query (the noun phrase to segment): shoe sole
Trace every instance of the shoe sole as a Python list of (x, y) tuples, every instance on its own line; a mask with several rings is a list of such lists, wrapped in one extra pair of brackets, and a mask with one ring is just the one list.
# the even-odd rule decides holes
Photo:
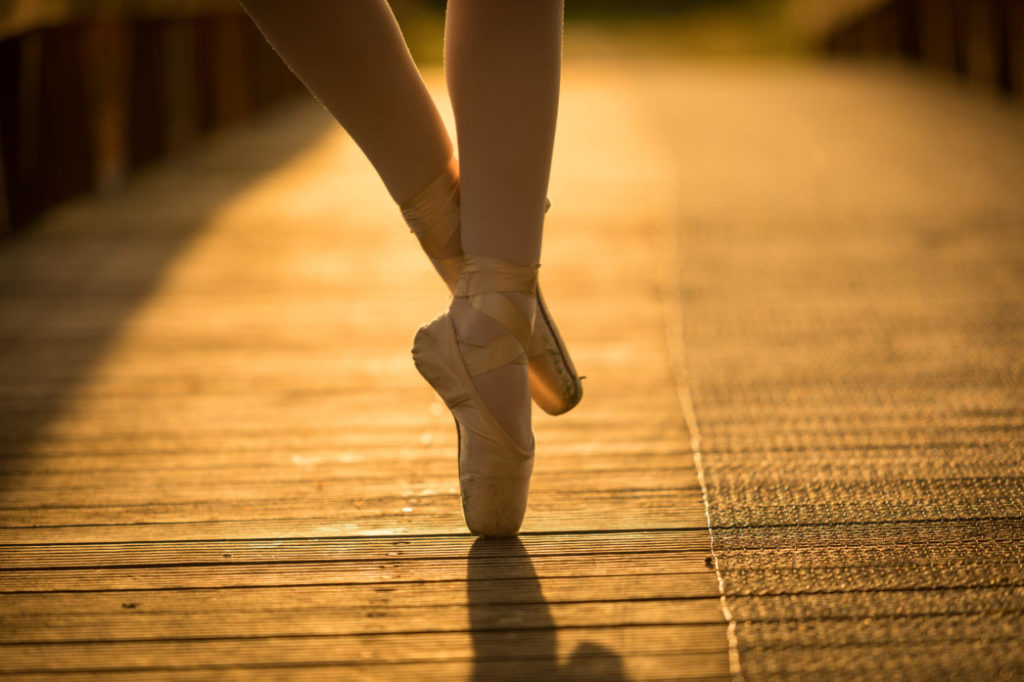
[(565, 344), (538, 287), (537, 296), (537, 312), (534, 335), (541, 348), (536, 349), (532, 340), (530, 350), (534, 352), (529, 359), (528, 372), (532, 397), (535, 403), (548, 414), (555, 416), (563, 414), (574, 408), (581, 400), (583, 395), (582, 384), (570, 357)]

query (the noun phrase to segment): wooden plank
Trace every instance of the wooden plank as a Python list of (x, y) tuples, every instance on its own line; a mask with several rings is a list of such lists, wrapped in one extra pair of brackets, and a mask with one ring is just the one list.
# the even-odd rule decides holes
[(290, 611), (210, 611), (190, 613), (151, 613), (122, 608), (115, 612), (68, 615), (17, 615), (0, 617), (0, 629), (9, 634), (3, 637), (2, 644), (96, 642), (177, 640), (185, 636), (192, 639), (244, 638), (368, 634), (398, 634), (427, 631), (442, 632), (463, 632), (471, 618), (493, 623), (492, 629), (516, 629), (534, 627), (545, 622), (557, 622), (560, 628), (686, 625), (719, 625), (722, 613), (716, 596), (702, 599), (589, 602), (578, 603), (490, 604), (397, 607), (386, 604), (362, 606), (336, 605)]
[[(201, 429), (187, 436), (160, 435), (161, 426), (153, 425), (150, 433), (133, 443), (127, 433), (112, 433), (110, 442), (91, 448), (92, 434), (73, 434), (53, 452), (48, 452), (46, 444), (33, 445), (31, 449), (10, 445), (10, 456), (0, 458), (0, 465), (9, 471), (19, 464), (25, 472), (34, 471), (37, 460), (41, 471), (86, 471), (94, 466), (96, 470), (159, 471), (168, 469), (239, 466), (239, 457), (252, 458), (254, 467), (288, 464), (301, 469), (324, 464), (364, 465), (382, 459), (391, 463), (420, 461), (427, 462), (454, 458), (456, 446), (449, 419), (416, 416), (396, 423), (390, 432), (384, 424), (349, 425), (342, 419), (334, 430), (327, 426), (329, 415), (307, 413), (309, 431), (299, 436), (287, 428), (253, 428), (233, 433), (207, 434)], [(574, 440), (545, 428), (538, 429), (538, 464), (549, 461), (562, 468), (575, 465), (586, 467), (589, 458), (597, 459), (603, 469), (643, 467), (648, 461), (657, 466), (659, 459), (685, 458), (685, 448), (672, 440), (679, 435), (672, 429), (649, 425), (643, 429), (632, 429), (626, 424), (605, 439), (593, 442)], [(574, 426), (601, 433), (600, 429), (581, 423)], [(385, 408), (367, 404), (359, 406), (368, 410)], [(75, 437), (81, 437), (78, 447), (68, 444)], [(123, 444), (120, 453), (111, 452), (118, 444)], [(36, 458), (35, 448), (42, 450)]]
[[(464, 531), (457, 495), (441, 497), (347, 498), (314, 496), (288, 502), (256, 500), (235, 505), (185, 504), (173, 506), (156, 503), (152, 506), (71, 508), (58, 510), (13, 510), (5, 513), (7, 526), (0, 528), (0, 546), (44, 542), (134, 542), (148, 540), (199, 540), (216, 538), (219, 531), (227, 538), (314, 537), (363, 534), (447, 534)], [(529, 521), (522, 527), (524, 531), (618, 530), (672, 528), (701, 528), (705, 522), (705, 511), (698, 492), (615, 492), (604, 494), (580, 492), (568, 496), (558, 491), (531, 497)], [(567, 509), (564, 502), (570, 498), (575, 506)]]
[[(60, 509), (87, 509), (93, 507), (132, 506), (152, 506), (154, 500), (148, 490), (158, 487), (161, 491), (161, 505), (230, 503), (237, 501), (259, 501), (278, 502), (295, 499), (308, 499), (310, 495), (340, 498), (374, 498), (428, 496), (437, 491), (447, 494), (459, 491), (451, 479), (456, 466), (454, 462), (437, 461), (399, 477), (358, 470), (348, 477), (336, 471), (320, 476), (305, 471), (301, 478), (285, 475), (271, 483), (249, 479), (251, 473), (242, 476), (240, 480), (209, 470), (187, 471), (187, 475), (168, 473), (161, 476), (134, 474), (123, 476), (113, 474), (77, 477), (76, 485), (55, 485), (43, 488), (19, 487), (0, 495), (0, 520), (8, 522), (8, 514), (15, 510), (34, 510), (58, 513)], [(580, 473), (587, 476), (586, 495), (614, 492), (643, 494), (662, 490), (698, 490), (695, 482), (677, 483), (675, 473), (680, 478), (689, 472), (677, 466), (658, 471), (639, 467), (635, 466), (604, 471), (575, 467), (566, 471), (539, 474), (533, 488), (538, 491), (579, 493)], [(264, 469), (260, 474), (273, 475), (277, 471)], [(20, 477), (9, 477), (13, 488)], [(106, 478), (112, 479), (109, 486), (103, 486)]]
[[(164, 590), (117, 590), (78, 592), (43, 592), (4, 594), (5, 617), (110, 614), (123, 611), (181, 614), (213, 612), (237, 612), (300, 611), (304, 609), (326, 609), (341, 606), (366, 608), (383, 605), (405, 607), (457, 606), (467, 604), (467, 582), (461, 579), (404, 582), (364, 583), (218, 588), (180, 588)], [(595, 601), (634, 601), (664, 599), (704, 599), (717, 594), (712, 571), (708, 570), (704, 574), (667, 572), (646, 574), (639, 580), (638, 575), (518, 577), (503, 577), (476, 583), (476, 603), (504, 604), (569, 603)], [(520, 560), (524, 570), (530, 568)]]
[[(360, 665), (414, 661), (470, 660), (475, 650), (469, 633), (411, 632), (399, 634), (373, 634), (341, 636), (94, 643), (0, 645), (0, 672), (7, 673), (49, 670), (125, 670), (139, 667), (182, 668), (237, 666), (267, 666), (304, 663)], [(576, 647), (585, 643), (602, 647), (620, 656), (639, 654), (676, 654), (681, 643), (685, 642), (695, 665), (706, 660), (705, 653), (718, 653), (724, 629), (723, 625), (662, 626), (561, 628), (556, 635), (550, 628), (537, 630), (509, 630), (477, 634), (476, 649), (486, 649), (487, 658), (510, 660), (536, 658), (568, 657)]]
[(524, 535), (518, 543), (475, 543), (471, 537), (432, 536), (408, 539), (373, 537), (323, 538), (244, 542), (226, 541), (156, 542), (19, 546), (3, 547), (3, 569), (158, 565), (189, 563), (245, 563), (322, 561), (355, 558), (366, 560), (465, 558), (472, 552), (475, 557), (560, 556), (602, 554), (626, 554), (640, 552), (705, 552), (709, 547), (707, 533), (702, 529), (677, 531), (652, 530), (640, 532)]
[[(375, 505), (382, 510), (412, 507), (423, 513), (441, 512), (458, 491), (450, 476), (451, 463), (440, 467), (449, 471), (449, 477), (434, 478), (410, 471), (397, 482), (355, 478), (349, 481), (325, 475), (323, 480), (311, 479), (283, 484), (281, 494), (275, 495), (272, 488), (256, 495), (249, 486), (241, 485), (235, 490), (228, 484), (209, 488), (210, 495), (191, 496), (184, 489), (179, 496), (166, 481), (154, 481), (155, 485), (169, 487), (172, 501), (164, 502), (149, 498), (111, 500), (90, 489), (75, 490), (84, 500), (69, 499), (66, 504), (31, 504), (21, 495), (20, 505), (6, 508), (2, 515), (6, 529), (23, 526), (27, 518), (35, 514), (36, 525), (87, 525), (100, 522), (111, 524), (121, 523), (123, 515), (138, 514), (136, 521), (147, 523), (179, 523), (229, 520), (238, 512), (253, 507), (248, 518), (272, 521), (276, 519), (322, 519), (334, 509), (352, 508), (354, 514), (366, 505)], [(671, 510), (662, 519), (661, 527), (674, 527), (675, 523), (692, 520), (694, 502), (699, 502), (699, 492), (695, 486), (658, 488), (628, 487), (631, 481), (622, 481), (621, 477), (631, 477), (635, 471), (629, 469), (596, 473), (582, 469), (565, 473), (540, 476), (535, 491), (538, 501), (570, 493), (579, 505), (588, 505), (579, 513), (599, 514), (618, 501), (628, 510)], [(592, 490), (573, 488), (567, 481), (576, 476), (593, 474), (597, 483)], [(89, 501), (90, 493), (103, 499)], [(638, 481), (647, 473), (635, 472)], [(221, 517), (202, 516), (205, 514), (225, 514)], [(620, 475), (619, 483), (610, 477)]]
[[(28, 447), (9, 437), (4, 451), (13, 457), (31, 458), (37, 450), (42, 458), (102, 454), (131, 461), (138, 455), (153, 453), (172, 453), (195, 457), (194, 462), (203, 463), (221, 453), (232, 455), (267, 452), (275, 454), (312, 451), (340, 453), (347, 457), (352, 449), (369, 449), (380, 455), (382, 450), (405, 452), (412, 446), (430, 445), (419, 437), (428, 432), (431, 440), (441, 438), (452, 444), (450, 417), (438, 414), (426, 394), (421, 394), (415, 404), (416, 412), (396, 416), (389, 430), (382, 414), (374, 416), (369, 408), (386, 411), (389, 402), (384, 396), (373, 400), (352, 399), (351, 409), (365, 409), (369, 413), (365, 421), (359, 423), (342, 415), (335, 415), (335, 424), (328, 423), (330, 415), (319, 409), (315, 412), (303, 411), (301, 403), (295, 408), (305, 416), (306, 430), (297, 435), (295, 423), (254, 423), (245, 427), (198, 425), (187, 433), (175, 432), (162, 423), (145, 421), (142, 433), (132, 434), (122, 423), (116, 424), (67, 422), (55, 424), (52, 432), (42, 435)], [(642, 418), (642, 407), (623, 406), (623, 413), (613, 416), (602, 411), (585, 420), (567, 418), (559, 425), (586, 429), (606, 437), (592, 440), (575, 438), (550, 424), (539, 424), (538, 435), (544, 439), (542, 457), (547, 452), (559, 453), (565, 443), (576, 454), (610, 452), (631, 453), (638, 447), (651, 452), (678, 452), (683, 449), (676, 440), (682, 433), (676, 420), (649, 418), (641, 425), (629, 417)], [(140, 394), (135, 401), (149, 398)], [(594, 420), (606, 417), (603, 424)], [(220, 400), (231, 400), (230, 394)]]
[[(30, 545), (44, 543), (69, 543), (167, 541), (233, 539), (263, 539), (344, 537), (353, 535), (416, 536), (436, 534), (464, 535), (466, 531), (457, 500), (453, 500), (450, 511), (428, 515), (412, 511), (399, 516), (376, 514), (355, 504), (340, 507), (337, 515), (298, 519), (265, 519), (255, 523), (250, 520), (113, 524), (42, 527), (0, 528), (0, 545)], [(524, 524), (523, 533), (552, 533), (572, 532), (587, 526), (599, 531), (636, 530), (692, 530), (705, 528), (703, 510), (692, 510), (688, 517), (679, 515), (675, 505), (664, 514), (657, 514), (657, 510), (635, 509), (645, 515), (639, 520), (624, 517), (616, 518), (564, 508), (564, 495), (543, 505), (533, 505)]]
[[(399, 560), (371, 561), (320, 562), (313, 564), (261, 564), (143, 567), (122, 569), (114, 568), (11, 570), (0, 575), (0, 592), (67, 591), (129, 589), (172, 589), (184, 587), (232, 587), (262, 585), (273, 586), (312, 584), (339, 584), (435, 580), (461, 580), (466, 578), (466, 560), (425, 560), (412, 562)], [(633, 554), (600, 556), (600, 561), (568, 561), (560, 557), (537, 557), (531, 566), (518, 566), (525, 574), (535, 570), (538, 576), (573, 576), (642, 575), (664, 571), (677, 572), (683, 570), (704, 573), (705, 553), (665, 553), (649, 554), (638, 552)], [(474, 563), (474, 568), (486, 577), (515, 577), (507, 559), (482, 559)]]
[[(291, 449), (288, 454), (269, 449), (251, 450), (240, 447), (202, 451), (189, 448), (183, 451), (165, 443), (167, 454), (149, 454), (145, 451), (115, 455), (25, 453), (0, 459), (0, 472), (10, 483), (11, 489), (41, 493), (49, 490), (83, 488), (98, 480), (114, 484), (165, 482), (193, 480), (202, 477), (244, 484), (256, 478), (286, 481), (329, 480), (343, 477), (361, 480), (394, 479), (389, 469), (403, 463), (418, 463), (408, 473), (423, 477), (450, 473), (456, 444), (449, 434), (423, 429), (416, 437), (429, 442), (422, 446), (385, 448), (363, 447), (336, 449)], [(536, 475), (546, 476), (554, 482), (573, 474), (592, 472), (595, 476), (656, 470), (665, 472), (666, 484), (685, 488), (693, 485), (686, 462), (687, 451), (676, 443), (661, 438), (626, 442), (603, 441), (599, 444), (582, 443), (546, 444), (536, 464)], [(423, 459), (425, 448), (437, 449), (441, 456)], [(239, 465), (239, 455), (245, 455), (247, 465)]]
[[(92, 680), (109, 680), (129, 679), (144, 682), (191, 682), (199, 680), (250, 680), (254, 677), (320, 682), (325, 679), (343, 679), (357, 682), (382, 680), (407, 681), (472, 679), (484, 682), (489, 680), (564, 679), (601, 682), (610, 680), (631, 679), (670, 682), (693, 679), (708, 682), (729, 682), (728, 666), (724, 656), (673, 654), (633, 654), (625, 662), (603, 650), (582, 642), (570, 656), (560, 663), (553, 656), (531, 661), (500, 660), (436, 662), (419, 662), (343, 665), (252, 666), (224, 666), (202, 669), (135, 669), (128, 671), (77, 671), (72, 675), (61, 673), (59, 679)], [(4, 676), (8, 679), (27, 682), (55, 679), (52, 673), (22, 673)]]

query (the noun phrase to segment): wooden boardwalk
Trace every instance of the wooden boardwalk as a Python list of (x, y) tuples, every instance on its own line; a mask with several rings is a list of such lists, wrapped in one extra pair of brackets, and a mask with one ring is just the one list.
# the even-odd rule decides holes
[[(1024, 119), (1020, 105), (923, 72), (833, 66), (829, 69), (708, 65), (641, 75), (664, 147), (676, 162), (677, 209), (670, 219), (681, 330), (685, 396), (691, 404), (715, 547), (741, 674), (746, 680), (1018, 680), (1024, 678), (1024, 395)], [(646, 87), (672, 81), (679, 87)]]
[[(536, 416), (538, 455), (529, 511), (519, 540), (473, 542), (459, 511), (451, 417), (411, 366), (412, 332), (447, 304), (444, 291), (358, 150), (313, 103), (296, 104), (141, 177), (118, 196), (66, 205), (25, 235), (0, 246), (0, 673), (15, 679), (663, 680), (795, 677), (814, 680), (840, 668), (848, 679), (901, 679), (952, 650), (963, 664), (1000, 660), (1005, 677), (1023, 660), (1009, 635), (1021, 612), (1021, 366), (1009, 350), (1020, 339), (1021, 199), (1011, 189), (1024, 172), (1019, 112), (921, 77), (810, 66), (619, 65), (579, 62), (567, 64), (541, 279), (585, 383), (584, 403), (563, 417)], [(961, 482), (997, 481), (1002, 494), (943, 505)], [(860, 519), (862, 535), (840, 535), (850, 499), (889, 516)], [(956, 326), (976, 300), (996, 311), (981, 327)], [(980, 545), (993, 551), (972, 564), (950, 558)], [(982, 453), (986, 469), (955, 457)], [(892, 542), (900, 542), (900, 562), (887, 561)], [(719, 552), (710, 554), (709, 510)], [(967, 338), (986, 354), (964, 353)]]
[(0, 671), (28, 680), (71, 671), (82, 677), (183, 680), (256, 676), (320, 679), (713, 679), (727, 675), (726, 641), (702, 504), (666, 351), (654, 215), (645, 214), (645, 178), (632, 164), (637, 140), (608, 130), (644, 131), (630, 102), (608, 93), (605, 75), (581, 66), (568, 79), (542, 280), (578, 366), (587, 374), (585, 403), (568, 416), (537, 418), (538, 457), (530, 507), (520, 541), (474, 543), (460, 516), (451, 417), (413, 369), (409, 353), (413, 330), (444, 307), (447, 297), (360, 152), (315, 105), (305, 102), (220, 138), (191, 157), (157, 168), (116, 197), (69, 205), (0, 251), (0, 328), (3, 473)]

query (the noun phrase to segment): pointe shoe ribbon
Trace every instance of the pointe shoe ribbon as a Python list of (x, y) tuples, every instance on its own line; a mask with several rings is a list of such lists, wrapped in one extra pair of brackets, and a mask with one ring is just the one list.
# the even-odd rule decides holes
[[(460, 188), (457, 163), (453, 157), (445, 171), (401, 207), (403, 216), (437, 271), (454, 294), (463, 267), (463, 257), (458, 237), (461, 219)], [(541, 293), (537, 291), (537, 315), (533, 334), (527, 347), (530, 386), (533, 399), (546, 413), (557, 415), (566, 412), (579, 403), (582, 397), (582, 385), (562, 338)], [(550, 201), (546, 200), (545, 212), (550, 208)]]
[(525, 512), (534, 455), (533, 440), (527, 448), (518, 444), (496, 420), (475, 388), (473, 377), (509, 363), (524, 364), (532, 329), (532, 316), (509, 298), (506, 293), (524, 294), (532, 299), (536, 291), (537, 266), (518, 266), (496, 259), (466, 255), (462, 276), (456, 288), (456, 296), (476, 312), (489, 316), (510, 332), (487, 344), (473, 343), (458, 336), (448, 310), (417, 331), (412, 352), (417, 369), (438, 393), (452, 412), (459, 435), (458, 453), (460, 488), (464, 518), (471, 533), (487, 537), (508, 537), (518, 532)]
[(520, 307), (501, 294), (505, 292), (523, 293), (535, 298), (538, 265), (528, 266), (514, 266), (498, 259), (476, 256), (467, 256), (454, 296), (465, 300), (470, 306), (493, 319), (511, 332), (485, 345), (478, 345), (461, 338), (459, 342), (471, 350), (464, 354), (464, 360), (471, 376), (477, 376), (482, 373), (509, 363), (528, 364), (526, 351), (532, 338), (534, 318), (525, 314)]
[[(463, 258), (457, 234), (461, 222), (460, 199), (460, 188), (457, 163), (453, 157), (445, 171), (412, 198), (401, 206), (402, 215), (410, 229), (417, 238), (438, 273), (453, 292), (461, 271)], [(452, 252), (450, 256), (443, 256), (445, 250)]]

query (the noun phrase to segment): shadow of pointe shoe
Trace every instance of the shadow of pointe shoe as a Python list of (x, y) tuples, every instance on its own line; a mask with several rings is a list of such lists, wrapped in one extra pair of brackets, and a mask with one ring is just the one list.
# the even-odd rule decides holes
[(491, 540), (477, 539), (469, 551), (467, 571), (467, 591), (474, 660), (472, 680), (476, 682), (556, 679), (558, 668), (554, 623), (528, 554), (518, 538)]
[(467, 570), (467, 588), (470, 628), (474, 659), (472, 682), (520, 682), (527, 679), (537, 682), (579, 680), (604, 680), (618, 682), (626, 681), (621, 658), (609, 649), (591, 642), (581, 642), (563, 666), (558, 660), (556, 627), (528, 552), (518, 538), (492, 540), (477, 539), (469, 550)]
[(621, 657), (612, 651), (600, 645), (590, 642), (581, 642), (576, 648), (563, 667), (560, 679), (564, 682), (573, 682), (585, 680), (599, 680), (603, 682), (625, 682), (627, 678)]

